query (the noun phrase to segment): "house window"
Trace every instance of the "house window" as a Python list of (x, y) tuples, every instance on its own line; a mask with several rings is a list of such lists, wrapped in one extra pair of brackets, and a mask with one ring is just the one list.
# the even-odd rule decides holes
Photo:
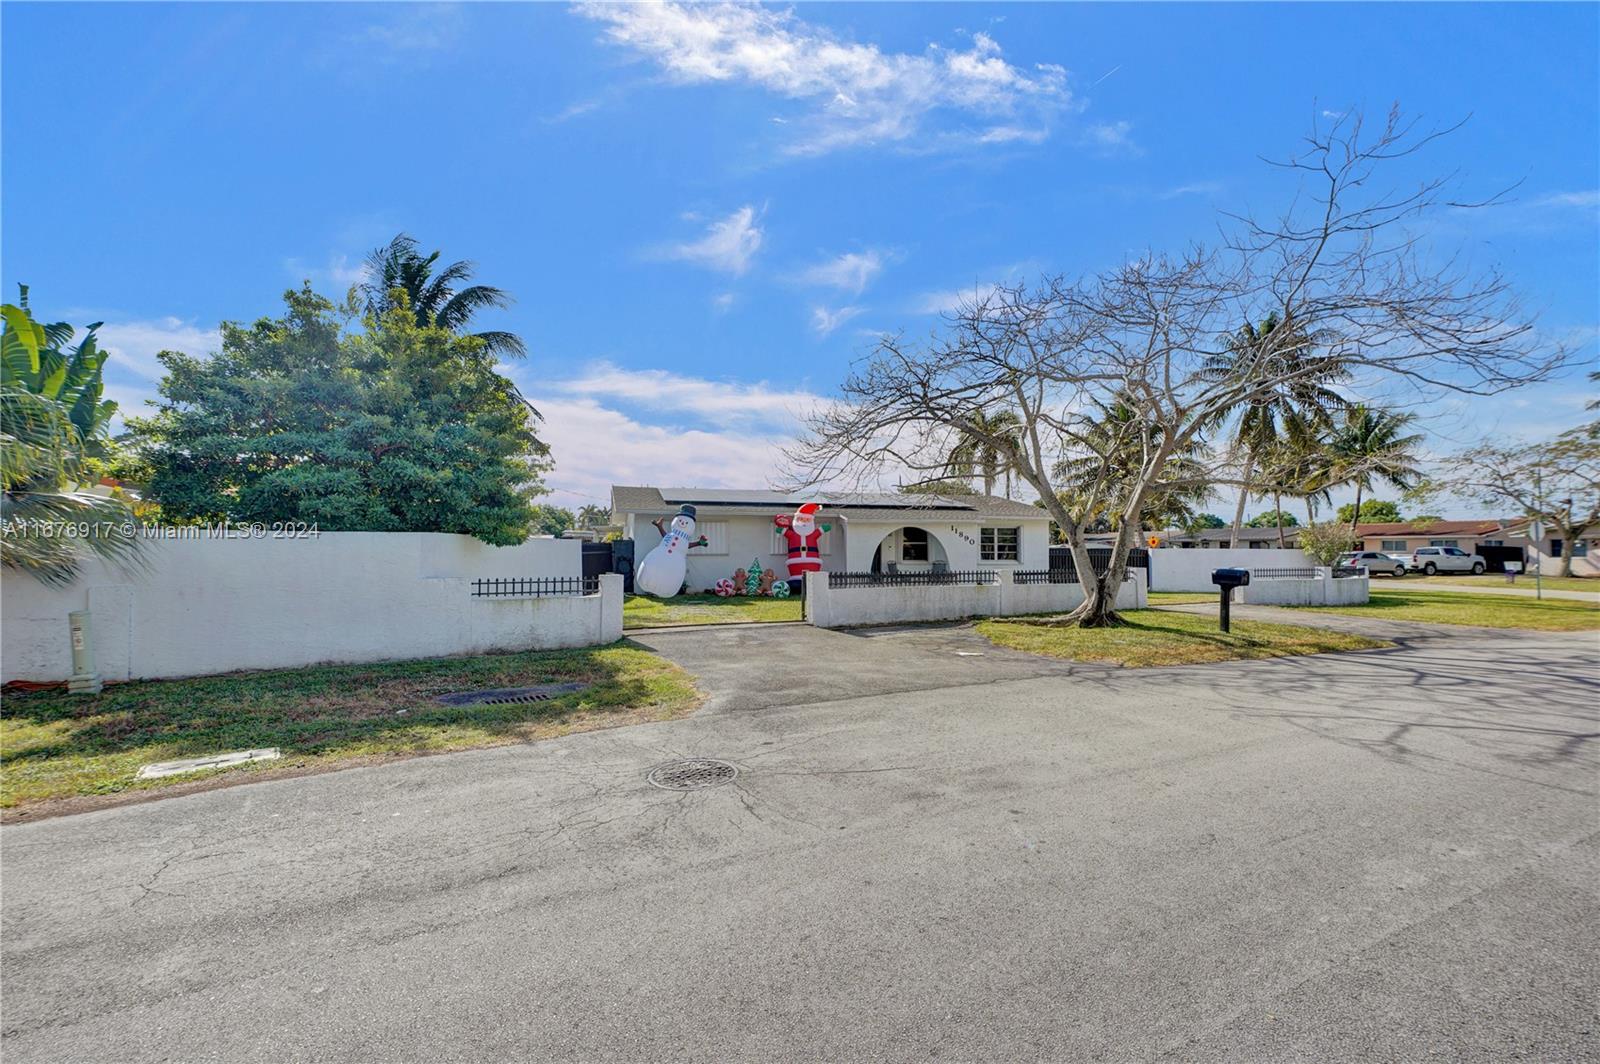
[(1484, 546), (1493, 546), (1495, 547), (1504, 546), (1504, 541), (1500, 539), (1483, 539), (1479, 543)]
[(1019, 527), (1007, 527), (995, 528), (985, 527), (980, 529), (980, 559), (984, 561), (1017, 561), (1019, 557)]
[(729, 554), (728, 543), (728, 523), (724, 521), (697, 522), (698, 535), (704, 536), (708, 540), (707, 545), (695, 549), (695, 555), (725, 555)]
[(1408, 549), (1407, 540), (1400, 539), (1400, 540), (1381, 540), (1380, 549), (1385, 552), (1403, 552)]
[(909, 527), (901, 529), (901, 560), (909, 562), (925, 562), (929, 560), (929, 539), (927, 531), (920, 528)]
[(1572, 550), (1572, 557), (1586, 557), (1588, 553), (1588, 545), (1587, 541), (1580, 539), (1575, 539)]
[(1446, 547), (1458, 547), (1459, 541), (1455, 539), (1432, 539), (1429, 541), (1431, 546)]
[(1551, 557), (1558, 558), (1562, 556), (1564, 544), (1564, 540), (1559, 538), (1552, 537), (1549, 541), (1551, 545), (1550, 554)]

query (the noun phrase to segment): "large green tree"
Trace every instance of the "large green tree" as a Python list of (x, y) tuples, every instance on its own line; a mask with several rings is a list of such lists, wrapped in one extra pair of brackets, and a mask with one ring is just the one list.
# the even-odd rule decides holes
[[(440, 266), (441, 251), (423, 254), (417, 241), (403, 232), (370, 254), (366, 264), (367, 278), (361, 287), (369, 314), (380, 316), (403, 304), (421, 326), (436, 325), (454, 333), (467, 334), (474, 316), (483, 309), (508, 307), (514, 300), (506, 291), (489, 285), (468, 284), (477, 268), (474, 263), (462, 260)], [(490, 330), (470, 333), (493, 355), (522, 358), (527, 352), (521, 337), (506, 331)], [(396, 294), (404, 293), (403, 302)]]
[(1358, 514), (1353, 503), (1342, 504), (1337, 510), (1336, 519), (1343, 523), (1397, 523), (1403, 520), (1398, 502), (1385, 500), (1369, 499), (1362, 503)]
[(136, 521), (125, 499), (98, 486), (101, 467), (110, 451), (108, 428), (117, 404), (103, 398), (103, 368), (107, 354), (96, 344), (97, 323), (88, 327), (82, 341), (69, 347), (77, 330), (65, 323), (42, 324), (33, 319), (26, 286), (21, 286), (20, 302), (3, 306), (4, 330), (0, 335), (0, 479), (4, 483), (0, 506), (0, 564), (53, 583), (70, 581), (88, 555), (117, 560), (132, 559), (138, 546)]
[(149, 471), (147, 491), (168, 521), (307, 522), (325, 531), (421, 531), (463, 533), (500, 546), (521, 541), (533, 530), (547, 451), (535, 434), (538, 415), (496, 369), (494, 356), (484, 341), (416, 320), (402, 297), (394, 306), (367, 314), (357, 332), (330, 302), (306, 287), (285, 293), (286, 313), (246, 327), (224, 323), (222, 349), (211, 359), (164, 351), (160, 408), (152, 417), (129, 420)]

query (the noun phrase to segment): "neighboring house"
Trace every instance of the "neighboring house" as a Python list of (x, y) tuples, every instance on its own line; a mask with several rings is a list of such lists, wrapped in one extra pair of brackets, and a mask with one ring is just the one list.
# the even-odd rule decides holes
[[(1192, 533), (1173, 532), (1160, 534), (1168, 547), (1211, 549), (1216, 548), (1229, 548), (1234, 546), (1232, 527), (1214, 529), (1207, 529)], [(1242, 549), (1276, 549), (1280, 547), (1279, 531), (1275, 526), (1266, 528), (1245, 527), (1240, 529), (1237, 546)], [(1290, 549), (1297, 548), (1299, 527), (1288, 526), (1283, 529), (1283, 546)]]
[(1581, 535), (1570, 542), (1558, 535), (1552, 535), (1547, 522), (1543, 539), (1535, 542), (1528, 537), (1530, 522), (1525, 518), (1507, 522), (1502, 534), (1509, 544), (1524, 546), (1530, 573), (1536, 565), (1544, 575), (1556, 575), (1561, 572), (1564, 554), (1571, 553), (1571, 573), (1575, 576), (1600, 576), (1600, 527), (1592, 526), (1583, 530)]
[(1519, 539), (1515, 541), (1504, 530), (1504, 523), (1496, 519), (1444, 520), (1425, 522), (1359, 523), (1356, 528), (1358, 542), (1356, 549), (1378, 551), (1390, 554), (1409, 554), (1417, 548), (1430, 546), (1455, 547), (1474, 554), (1480, 546), (1505, 547), (1523, 546), (1525, 541)]
[(697, 535), (705, 536), (709, 544), (689, 551), (689, 590), (701, 592), (755, 560), (787, 577), (787, 545), (772, 519), (810, 501), (822, 504), (816, 523), (832, 527), (820, 537), (821, 562), (825, 571), (913, 572), (941, 568), (957, 571), (980, 569), (1047, 569), (1049, 564), (1049, 517), (1041, 508), (999, 497), (819, 492), (799, 494), (762, 490), (612, 486), (612, 518), (635, 543), (635, 556), (640, 559), (660, 542), (661, 534), (651, 523), (655, 518), (670, 519), (684, 503), (696, 506)]

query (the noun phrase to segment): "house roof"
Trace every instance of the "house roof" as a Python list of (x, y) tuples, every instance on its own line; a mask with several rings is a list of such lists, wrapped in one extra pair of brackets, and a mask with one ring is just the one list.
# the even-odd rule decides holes
[(1451, 534), (1458, 535), (1487, 535), (1501, 531), (1502, 523), (1496, 519), (1479, 519), (1475, 520), (1445, 520), (1424, 522), (1358, 523), (1355, 533), (1359, 536), (1413, 536)]
[(612, 486), (612, 515), (624, 513), (668, 513), (684, 503), (715, 510), (719, 515), (766, 515), (809, 502), (821, 503), (823, 514), (836, 514), (847, 520), (900, 521), (919, 516), (949, 519), (977, 519), (1000, 518), (1049, 520), (1046, 512), (1035, 506), (1002, 497), (821, 491), (802, 493), (756, 490), (680, 487)]

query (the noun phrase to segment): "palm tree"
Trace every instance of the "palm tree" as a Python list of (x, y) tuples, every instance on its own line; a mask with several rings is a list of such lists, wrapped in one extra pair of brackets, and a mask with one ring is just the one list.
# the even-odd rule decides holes
[(611, 520), (611, 513), (609, 508), (593, 504), (581, 506), (576, 515), (576, 523), (578, 528), (587, 529), (594, 529), (610, 524)]
[(960, 439), (946, 457), (944, 473), (948, 476), (963, 479), (981, 475), (985, 495), (992, 495), (996, 480), (1004, 476), (1006, 498), (1010, 497), (1013, 465), (1003, 450), (1021, 448), (1021, 421), (1014, 411), (1001, 411), (991, 415), (979, 410), (967, 418), (973, 432), (963, 431)]
[[(75, 330), (64, 323), (42, 325), (33, 319), (24, 285), (18, 304), (1, 307), (5, 323), (0, 343), (0, 515), (5, 531), (0, 544), (0, 563), (6, 568), (26, 572), (47, 583), (67, 583), (76, 575), (85, 557), (91, 554), (114, 561), (132, 561), (139, 545), (135, 517), (125, 502), (92, 489), (97, 460), (105, 456), (109, 422), (117, 404), (102, 399), (105, 352), (97, 347), (94, 324), (76, 348), (65, 349)], [(63, 535), (70, 525), (78, 535)]]
[(1406, 432), (1415, 421), (1415, 414), (1387, 411), (1356, 404), (1346, 410), (1342, 421), (1332, 436), (1328, 450), (1329, 486), (1355, 485), (1356, 493), (1350, 527), (1353, 534), (1358, 524), (1363, 492), (1372, 489), (1377, 480), (1401, 490), (1408, 489), (1419, 477), (1417, 448), (1423, 440), (1422, 434)]
[(1233, 528), (1232, 545), (1236, 546), (1256, 472), (1266, 456), (1286, 439), (1306, 439), (1327, 428), (1347, 401), (1327, 386), (1344, 378), (1345, 372), (1335, 357), (1315, 354), (1319, 339), (1305, 333), (1293, 319), (1279, 317), (1274, 311), (1256, 326), (1248, 322), (1228, 340), (1228, 352), (1210, 360), (1204, 371), (1214, 378), (1238, 377), (1247, 379), (1270, 364), (1273, 376), (1283, 378), (1283, 384), (1244, 405), (1235, 422), (1232, 445), (1245, 459)]
[[(1104, 475), (1138, 467), (1143, 452), (1159, 443), (1160, 427), (1139, 422), (1133, 404), (1120, 402), (1099, 406), (1098, 416), (1078, 435), (1084, 453), (1057, 463), (1052, 474), (1078, 499), (1083, 500), (1100, 485), (1111, 483), (1113, 490), (1101, 494), (1085, 514), (1086, 524), (1102, 520), (1108, 529), (1117, 527), (1127, 503), (1126, 494), (1115, 488), (1126, 483), (1126, 477)], [(1197, 510), (1212, 498), (1209, 452), (1201, 441), (1193, 440), (1180, 452), (1169, 457), (1161, 475), (1145, 497), (1140, 521), (1160, 529), (1185, 526), (1194, 520)]]
[[(507, 307), (514, 301), (506, 291), (488, 285), (463, 285), (471, 279), (476, 265), (469, 261), (456, 261), (434, 272), (441, 253), (421, 254), (416, 239), (402, 232), (384, 246), (374, 250), (366, 261), (368, 277), (361, 287), (369, 313), (380, 314), (395, 308), (393, 293), (397, 288), (406, 294), (406, 302), (420, 325), (436, 325), (456, 333), (466, 333), (473, 316), (482, 309)], [(527, 348), (521, 338), (511, 332), (490, 330), (468, 334), (483, 341), (486, 351), (506, 357), (524, 357)]]

